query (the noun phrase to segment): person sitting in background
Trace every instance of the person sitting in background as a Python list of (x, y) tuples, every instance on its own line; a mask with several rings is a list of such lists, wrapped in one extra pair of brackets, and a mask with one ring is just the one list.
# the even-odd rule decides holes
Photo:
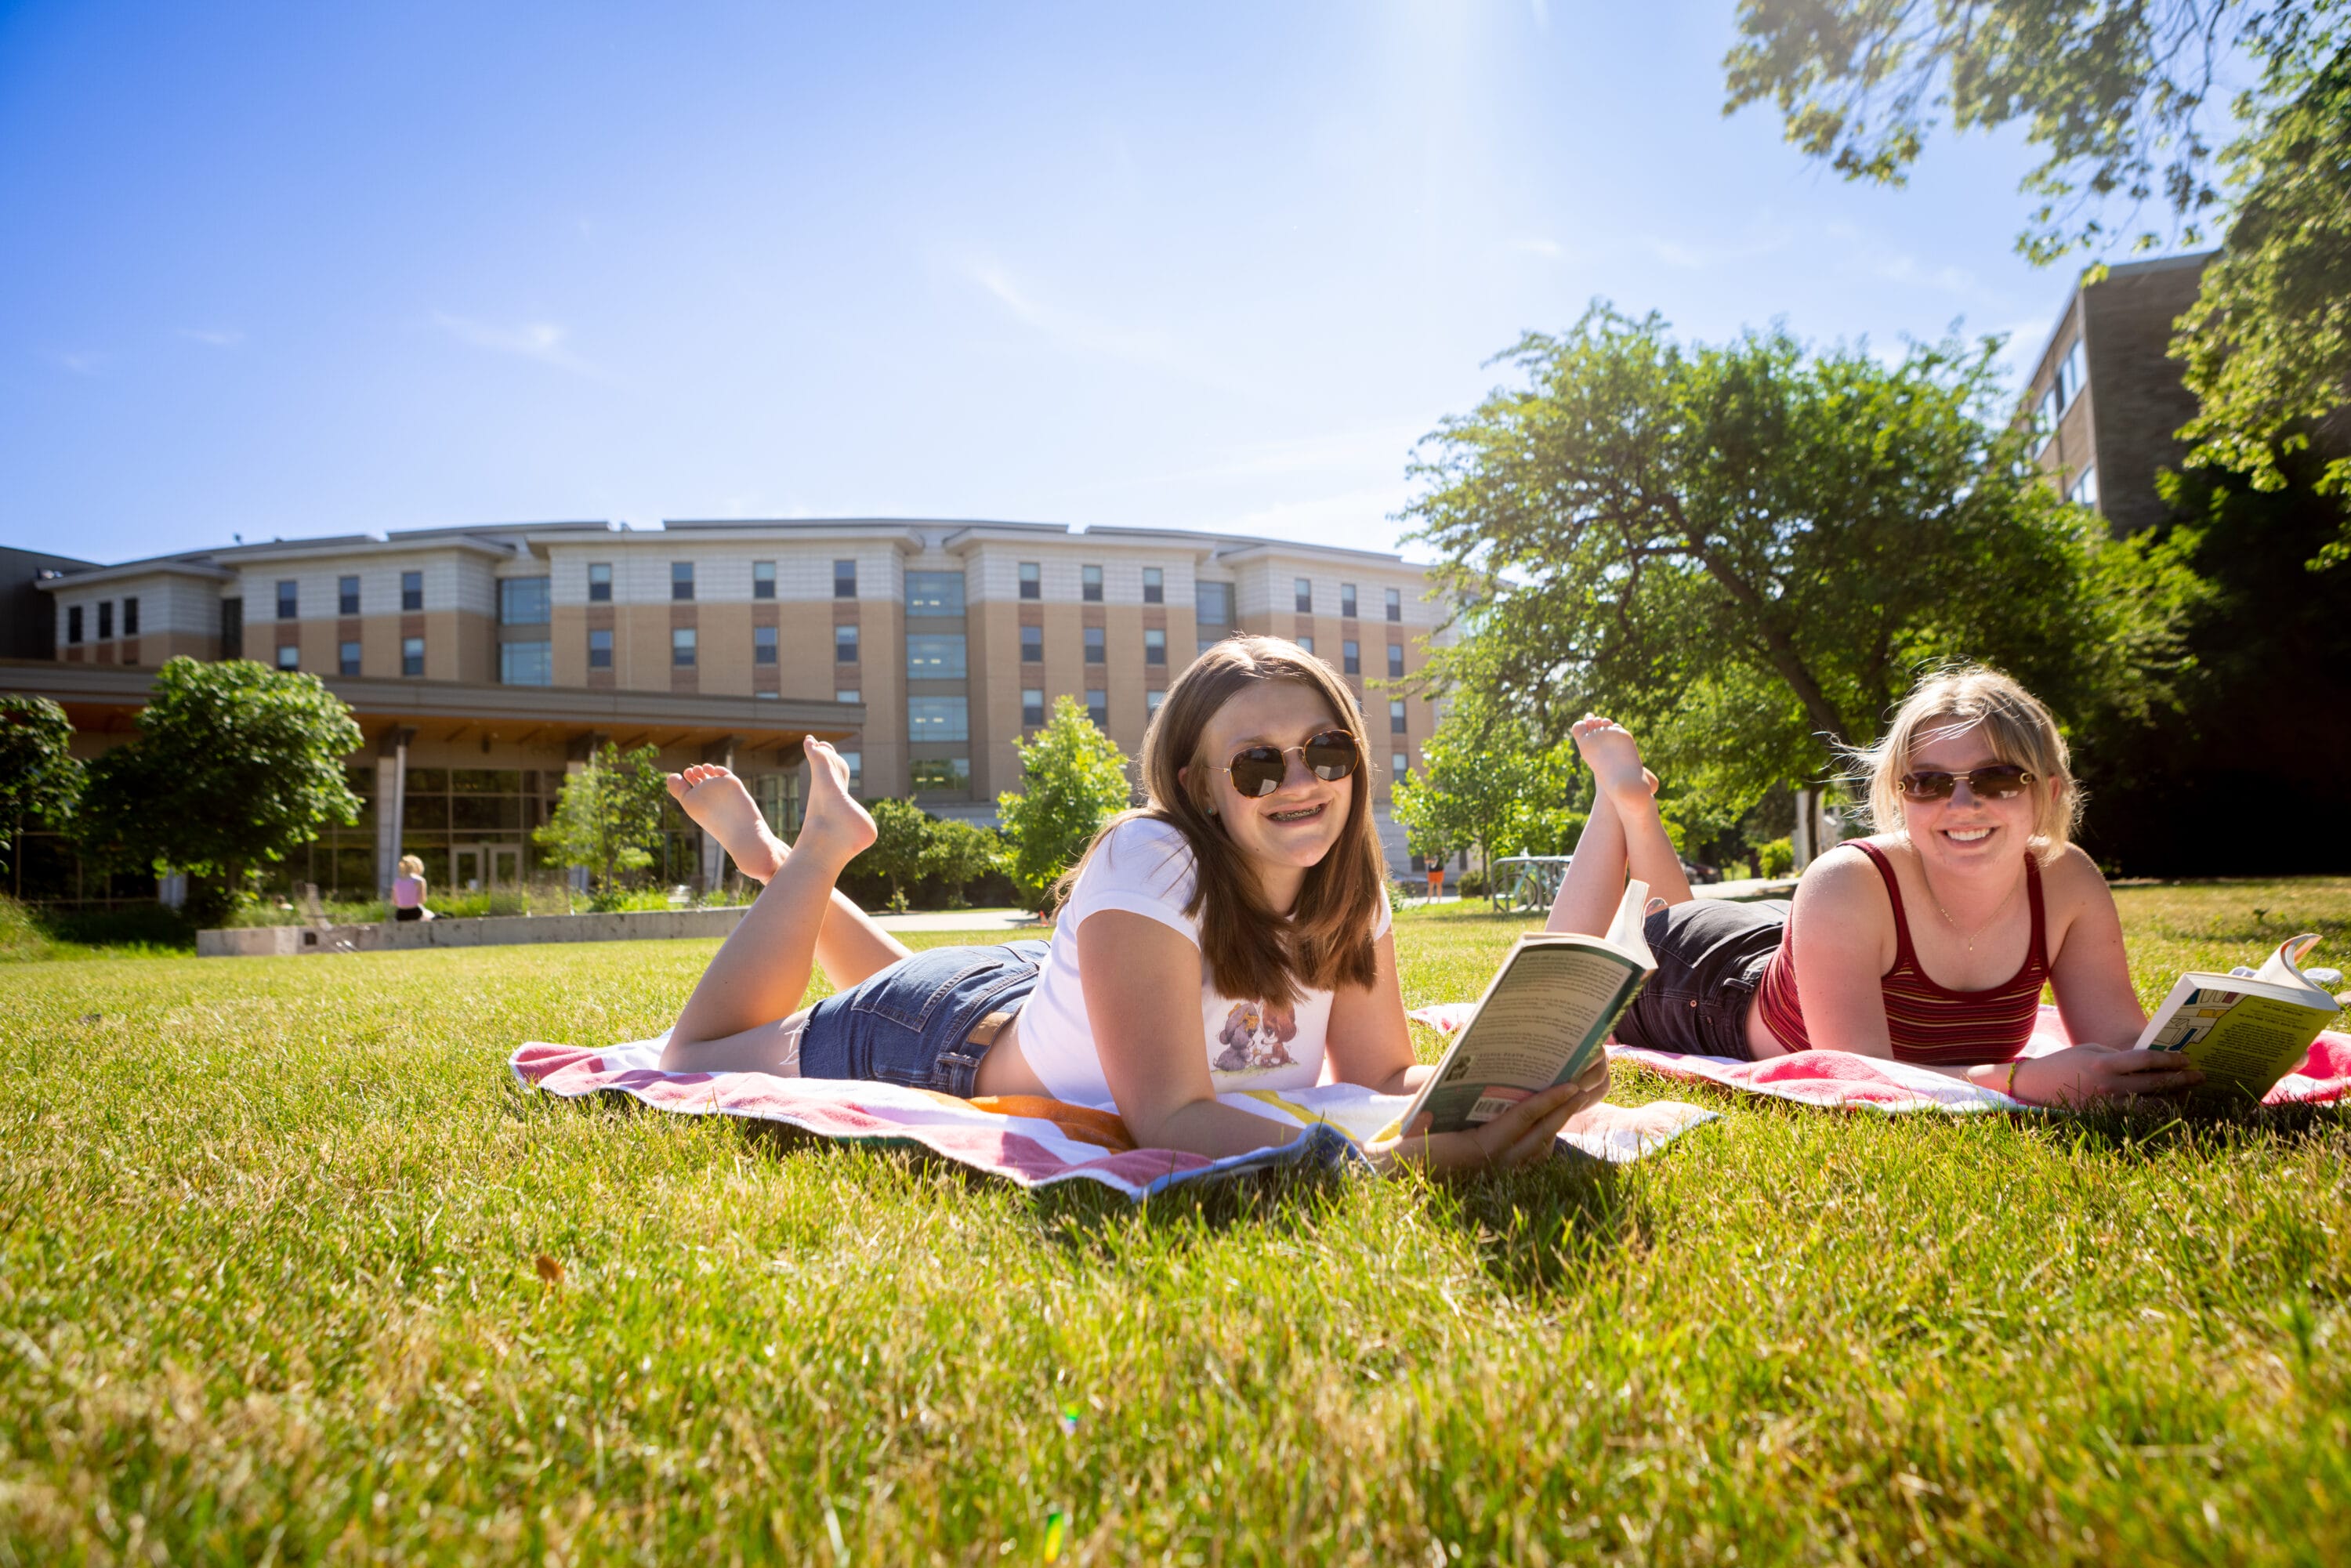
[(420, 857), (411, 854), (402, 856), (398, 862), (398, 874), (392, 883), (391, 895), (394, 921), (406, 922), (434, 917), (423, 903), (426, 892), (423, 864)]
[[(2005, 674), (1973, 666), (1926, 678), (1901, 706), (1883, 740), (1855, 757), (1876, 832), (1834, 848), (1804, 871), (1792, 904), (1694, 900), (1660, 818), (1635, 737), (1607, 718), (1588, 715), (1572, 732), (1598, 784), (1593, 810), (1548, 923), (1552, 930), (1603, 934), (1620, 903), (1628, 872), (1659, 895), (1644, 930), (1660, 967), (1616, 1028), (1621, 1044), (1756, 1061), (1820, 1047), (1912, 1062), (2036, 1103), (2183, 1092), (2202, 1078), (2173, 1053), (2128, 1050), (2147, 1022), (2130, 978), (2116, 902), (2094, 862), (2070, 841), (2081, 807), (2065, 743), (2047, 708)], [(2046, 981), (2075, 1045), (2053, 1054), (2024, 1060)]]

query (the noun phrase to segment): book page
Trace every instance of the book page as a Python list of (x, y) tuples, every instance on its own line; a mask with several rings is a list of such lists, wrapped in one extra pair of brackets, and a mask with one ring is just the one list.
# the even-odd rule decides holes
[(1588, 940), (1572, 943), (1522, 938), (1405, 1121), (1424, 1108), (1432, 1114), (1431, 1132), (1452, 1132), (1492, 1119), (1517, 1102), (1578, 1075), (1600, 1051), (1607, 1032), (1649, 971), (1623, 955)]
[(2190, 1063), (2207, 1075), (2206, 1092), (2241, 1093), (2257, 1099), (2304, 1057), (2326, 1019), (2312, 1009), (2262, 997), (2202, 990), (2179, 1012), (2172, 1025), (2185, 1036), (2178, 1046)]

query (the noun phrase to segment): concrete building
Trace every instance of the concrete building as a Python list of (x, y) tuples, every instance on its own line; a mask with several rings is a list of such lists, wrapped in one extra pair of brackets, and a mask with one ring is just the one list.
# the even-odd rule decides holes
[(2217, 251), (2112, 266), (2104, 280), (2076, 286), (2037, 362), (2021, 409), (2040, 440), (2037, 461), (2060, 493), (2099, 510), (2117, 535), (2135, 532), (2161, 522), (2167, 511), (2154, 483), (2158, 468), (2178, 466), (2186, 446), (2173, 434), (2197, 412), (2197, 400), (2182, 384), (2179, 363), (2167, 357), (2174, 322), (2196, 299), (2203, 270)]
[[(742, 773), (779, 830), (797, 824), (799, 738), (815, 732), (842, 747), (866, 796), (908, 796), (934, 813), (992, 821), (997, 794), (1019, 787), (1016, 742), (1039, 728), (1056, 697), (1074, 696), (1131, 756), (1173, 674), (1210, 642), (1241, 630), (1296, 638), (1341, 672), (1370, 720), (1374, 807), (1399, 873), (1409, 860), (1386, 810), (1390, 778), (1416, 760), (1435, 713), (1367, 684), (1419, 670), (1440, 616), (1424, 571), (1394, 555), (1207, 534), (996, 522), (840, 520), (671, 522), (658, 531), (593, 523), (453, 528), (243, 545), (107, 566), (45, 566), (31, 586), (47, 597), (55, 656), (0, 664), (0, 689), (47, 694), (65, 705), (89, 752), (127, 737), (153, 668), (173, 655), (247, 659), (318, 674), (352, 706), (368, 738), (351, 776), (369, 810), (361, 825), (329, 833), (289, 874), (350, 897), (386, 886), (399, 853), (420, 853), (437, 885), (507, 884), (537, 869), (529, 831), (545, 820), (563, 777), (603, 740), (660, 747), (666, 765), (723, 758)], [(27, 897), (94, 897), (55, 844), (29, 846)], [(679, 881), (718, 873), (716, 848), (682, 827), (663, 870)]]

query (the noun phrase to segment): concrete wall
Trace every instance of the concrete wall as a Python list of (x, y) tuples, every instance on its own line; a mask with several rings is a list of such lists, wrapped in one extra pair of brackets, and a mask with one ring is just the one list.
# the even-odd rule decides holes
[(307, 956), (357, 951), (684, 938), (722, 938), (732, 932), (748, 906), (719, 908), (548, 916), (488, 916), (359, 925), (248, 927), (203, 931), (198, 934), (199, 956)]

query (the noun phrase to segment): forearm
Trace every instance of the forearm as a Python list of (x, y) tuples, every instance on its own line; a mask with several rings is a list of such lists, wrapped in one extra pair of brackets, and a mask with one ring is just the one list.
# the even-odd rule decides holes
[(1436, 1069), (1432, 1066), (1422, 1064), (1408, 1064), (1397, 1068), (1382, 1078), (1366, 1082), (1364, 1085), (1382, 1094), (1394, 1095), (1416, 1095)]
[(1298, 1129), (1221, 1103), (1212, 1098), (1186, 1103), (1155, 1114), (1123, 1114), (1129, 1132), (1140, 1147), (1170, 1148), (1217, 1159), (1289, 1143), (1298, 1135)]

